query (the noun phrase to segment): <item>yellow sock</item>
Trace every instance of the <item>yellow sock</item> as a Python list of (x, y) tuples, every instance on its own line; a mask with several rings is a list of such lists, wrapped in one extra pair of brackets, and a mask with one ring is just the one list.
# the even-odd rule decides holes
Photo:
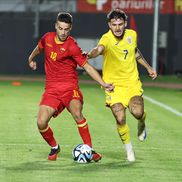
[(122, 142), (124, 143), (122, 144), (128, 144), (130, 141), (130, 137), (129, 128), (127, 124), (123, 124), (125, 125), (117, 125), (117, 127), (118, 133), (120, 137)]

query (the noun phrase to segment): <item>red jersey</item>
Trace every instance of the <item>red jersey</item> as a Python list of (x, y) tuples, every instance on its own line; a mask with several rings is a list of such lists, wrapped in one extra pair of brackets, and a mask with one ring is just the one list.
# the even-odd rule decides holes
[(56, 33), (54, 32), (48, 32), (41, 38), (38, 44), (41, 49), (44, 49), (44, 61), (46, 77), (46, 89), (54, 89), (62, 91), (69, 90), (77, 89), (79, 88), (78, 83), (78, 77), (76, 69), (78, 64), (81, 68), (87, 61), (87, 57), (82, 54), (82, 50), (81, 49), (77, 44), (75, 40), (70, 36), (63, 42), (61, 43), (57, 41), (56, 40)]

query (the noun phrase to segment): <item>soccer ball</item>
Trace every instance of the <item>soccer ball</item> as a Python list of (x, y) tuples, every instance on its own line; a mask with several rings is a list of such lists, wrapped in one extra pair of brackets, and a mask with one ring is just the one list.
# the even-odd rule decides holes
[(80, 144), (78, 145), (74, 148), (72, 152), (73, 158), (73, 160), (79, 163), (87, 163), (91, 161), (93, 153), (92, 155), (92, 148), (89, 146), (85, 144)]

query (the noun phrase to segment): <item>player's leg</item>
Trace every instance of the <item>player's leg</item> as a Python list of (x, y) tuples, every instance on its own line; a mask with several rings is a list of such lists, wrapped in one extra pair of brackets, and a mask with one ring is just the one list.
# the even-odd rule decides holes
[(122, 142), (124, 145), (125, 149), (127, 153), (127, 157), (128, 161), (132, 162), (135, 161), (135, 157), (134, 153), (130, 139), (130, 135), (129, 128), (126, 122), (126, 115), (125, 110), (126, 110), (124, 106), (120, 103), (117, 103), (113, 105), (112, 104), (111, 109), (113, 114), (116, 120), (117, 126), (117, 130)]
[(146, 113), (144, 111), (144, 101), (142, 96), (135, 96), (131, 98), (129, 102), (129, 110), (132, 115), (138, 120), (138, 137), (140, 141), (144, 141), (146, 138), (146, 130), (145, 123)]
[(84, 143), (90, 146), (91, 147), (92, 147), (92, 143), (90, 134), (88, 125), (86, 119), (83, 117), (82, 110), (83, 107), (81, 101), (79, 100), (74, 99), (70, 101), (69, 106), (68, 108), (67, 108), (76, 122), (78, 129), (80, 135)]
[(51, 145), (51, 151), (48, 156), (48, 159), (51, 160), (56, 160), (57, 156), (57, 153), (59, 153), (60, 149), (59, 145), (57, 144), (53, 134), (53, 132), (49, 125), (48, 124), (51, 118), (55, 111), (56, 110), (48, 106), (44, 105), (40, 105), (38, 113), (37, 121), (37, 125), (40, 133), (45, 141), (47, 142), (50, 147)]
[[(73, 99), (72, 101), (71, 99), (68, 109), (69, 111), (72, 115), (77, 124), (78, 130), (81, 137), (84, 143), (90, 146), (91, 147), (92, 147), (92, 143), (90, 134), (88, 124), (86, 120), (83, 116), (82, 111), (83, 106), (80, 100)], [(93, 155), (92, 160), (94, 160), (96, 162), (100, 160), (101, 159), (101, 155), (100, 154), (95, 152), (96, 151), (93, 151)]]

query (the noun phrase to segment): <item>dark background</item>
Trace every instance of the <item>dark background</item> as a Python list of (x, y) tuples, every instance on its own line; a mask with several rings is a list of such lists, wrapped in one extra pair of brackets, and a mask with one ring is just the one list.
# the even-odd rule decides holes
[[(36, 45), (40, 37), (46, 32), (50, 31), (54, 31), (54, 27), (55, 19), (57, 14), (53, 13), (40, 13), (40, 24), (39, 37), (34, 38), (34, 13), (11, 13), (5, 12), (0, 14), (0, 74), (31, 74), (32, 72), (29, 68), (27, 63), (28, 57), (32, 50)], [(168, 36), (167, 37), (167, 48), (159, 48), (158, 57), (158, 72), (165, 75), (168, 74), (176, 74), (182, 72), (182, 60), (181, 62), (182, 54), (182, 15), (170, 14), (165, 15), (160, 15), (159, 24), (159, 31), (166, 31)], [(106, 19), (106, 14), (102, 13), (98, 14), (80, 13), (73, 13), (74, 22), (73, 25), (72, 36), (75, 38), (87, 38), (98, 39), (104, 33), (108, 30)], [(151, 65), (152, 55), (153, 25), (153, 14), (136, 14), (134, 15), (137, 26), (138, 38), (139, 39), (138, 46), (141, 51), (146, 59)], [(37, 74), (41, 74), (44, 72), (42, 61), (44, 57), (40, 56), (38, 64), (39, 68), (36, 72)], [(146, 73), (143, 69), (139, 68), (142, 74)], [(130, 14), (128, 14), (129, 20), (130, 22)]]

